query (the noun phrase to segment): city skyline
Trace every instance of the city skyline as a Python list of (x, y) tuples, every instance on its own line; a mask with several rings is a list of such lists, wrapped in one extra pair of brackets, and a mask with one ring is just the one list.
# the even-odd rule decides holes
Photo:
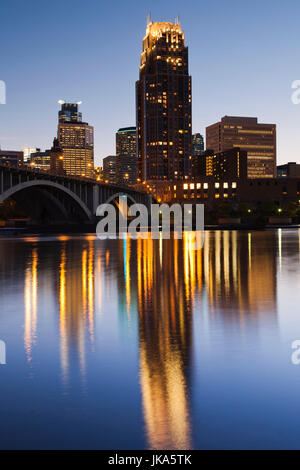
[[(147, 10), (136, 2), (132, 2), (134, 12), (123, 22), (124, 6), (118, 2), (118, 14), (109, 6), (98, 7), (94, 1), (88, 2), (93, 13), (88, 15), (78, 10), (79, 2), (73, 2), (74, 10), (68, 19), (75, 28), (80, 20), (81, 42), (79, 50), (89, 44), (90, 50), (83, 59), (78, 56), (74, 62), (75, 47), (71, 47), (71, 37), (64, 33), (65, 48), (60, 49), (62, 38), (54, 39), (55, 34), (62, 26), (68, 2), (62, 6), (62, 17), (54, 16), (55, 8), (44, 7), (45, 24), (52, 23), (48, 38), (39, 35), (40, 25), (33, 20), (41, 15), (40, 6), (35, 2), (19, 2), (19, 17), (15, 17), (15, 30), (19, 22), (27, 24), (26, 34), (20, 44), (20, 34), (16, 33), (4, 49), (2, 77), (7, 86), (7, 104), (0, 107), (0, 119), (1, 123), (0, 144), (2, 149), (21, 149), (27, 146), (45, 149), (50, 148), (56, 127), (57, 99), (72, 101), (83, 100), (82, 111), (95, 130), (95, 164), (99, 165), (105, 155), (114, 154), (114, 137), (118, 128), (135, 125), (135, 82), (138, 78), (138, 66), (141, 40), (144, 34)], [(203, 5), (192, 2), (193, 6), (189, 11), (183, 9), (180, 2), (166, 2), (158, 7), (155, 2), (149, 3), (153, 21), (173, 20), (179, 12), (189, 51), (190, 73), (193, 77), (193, 121), (192, 132), (204, 133), (206, 127), (217, 121), (224, 115), (257, 116), (260, 122), (275, 122), (278, 128), (278, 164), (288, 161), (299, 161), (299, 138), (297, 133), (299, 108), (291, 103), (291, 83), (299, 77), (293, 49), (296, 29), (296, 11), (299, 7), (294, 0), (290, 2), (294, 12), (292, 16), (279, 2), (272, 2), (272, 18), (269, 9), (271, 2), (253, 2), (246, 9), (233, 0), (225, 6), (216, 1)], [(119, 30), (108, 46), (100, 38), (111, 30), (113, 26)], [(291, 31), (289, 38), (283, 41), (281, 35), (276, 36), (282, 28)], [(238, 20), (247, 14), (247, 28), (242, 28)], [(122, 80), (117, 72), (115, 61), (123, 69)], [(213, 17), (214, 35), (207, 34)], [(10, 12), (10, 6), (6, 5), (2, 7), (4, 16)], [(7, 33), (11, 24), (7, 21), (1, 34)], [(106, 24), (101, 22), (101, 10), (105, 10)], [(217, 5), (221, 14), (216, 18), (213, 10)], [(51, 67), (58, 71), (57, 78), (50, 72)], [(226, 41), (218, 42), (226, 31)], [(96, 30), (94, 17), (101, 23)], [(70, 78), (77, 67), (78, 76)], [(43, 120), (38, 110), (42, 104)], [(80, 68), (89, 65), (84, 74)], [(87, 31), (88, 20), (93, 26)], [(102, 74), (104, 62), (107, 73)], [(122, 45), (118, 37), (125, 38)], [(280, 54), (280, 67), (277, 59)]]

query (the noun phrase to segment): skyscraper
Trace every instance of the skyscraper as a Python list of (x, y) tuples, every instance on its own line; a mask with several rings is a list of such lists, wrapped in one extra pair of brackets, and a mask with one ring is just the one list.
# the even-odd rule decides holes
[(115, 156), (108, 156), (104, 158), (103, 159), (103, 179), (105, 183), (116, 184), (116, 161), (117, 157)]
[(118, 184), (123, 185), (130, 185), (136, 183), (137, 159), (136, 136), (136, 127), (129, 127), (125, 128), (121, 128), (117, 131), (116, 136), (116, 180)]
[(64, 174), (63, 155), (62, 149), (60, 148), (59, 143), (57, 138), (54, 138), (53, 143), (53, 145), (50, 151), (50, 169), (51, 173), (55, 174), (62, 175)]
[(80, 112), (78, 112), (78, 105), (81, 103), (66, 103), (61, 100), (61, 110), (59, 111), (58, 134), (58, 142), (63, 154), (63, 162), (65, 174), (82, 176), (93, 178), (94, 156), (93, 127), (82, 121), (82, 116)]
[(149, 18), (143, 44), (143, 50), (141, 54), (141, 63), (139, 71), (139, 79), (136, 84), (137, 126), (138, 148), (138, 181), (154, 180), (158, 181), (183, 179), (189, 175), (192, 154), (191, 141), (191, 78), (188, 71), (188, 49), (185, 45), (185, 37), (178, 20), (174, 23), (168, 22), (157, 22), (153, 23)]
[(202, 165), (203, 163), (204, 149), (204, 140), (203, 136), (199, 133), (196, 133), (192, 135), (192, 159), (191, 170), (191, 174), (193, 177), (199, 174), (199, 169)]
[(195, 157), (203, 155), (204, 149), (204, 137), (200, 133), (196, 133), (192, 135), (192, 153), (193, 157)]
[(276, 124), (263, 124), (257, 122), (257, 118), (249, 117), (240, 117), (224, 116), (221, 121), (206, 128), (206, 148), (215, 152), (222, 152), (234, 148), (239, 148), (244, 151), (247, 151), (248, 157), (248, 178), (272, 178), (276, 176)]

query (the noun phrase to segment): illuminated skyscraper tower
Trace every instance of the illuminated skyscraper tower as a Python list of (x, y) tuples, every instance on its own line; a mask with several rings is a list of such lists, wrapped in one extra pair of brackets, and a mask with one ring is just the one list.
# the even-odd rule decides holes
[(128, 127), (126, 128), (121, 128), (117, 131), (116, 136), (116, 180), (117, 184), (124, 185), (136, 184), (136, 168), (137, 164), (136, 147), (136, 127)]
[(65, 173), (71, 175), (76, 175), (86, 177), (93, 177), (94, 161), (94, 156), (93, 127), (82, 121), (82, 116), (80, 112), (78, 112), (78, 105), (81, 103), (66, 103), (60, 100), (61, 108), (59, 112), (58, 133), (58, 140), (60, 148), (62, 149), (63, 163)]
[(185, 45), (184, 34), (177, 19), (175, 23), (165, 22), (152, 22), (149, 17), (143, 44), (139, 77), (136, 88), (137, 124), (138, 150), (138, 181), (145, 181), (154, 180), (158, 181), (183, 179), (189, 175), (192, 152), (191, 143), (191, 78), (188, 72), (188, 49)]

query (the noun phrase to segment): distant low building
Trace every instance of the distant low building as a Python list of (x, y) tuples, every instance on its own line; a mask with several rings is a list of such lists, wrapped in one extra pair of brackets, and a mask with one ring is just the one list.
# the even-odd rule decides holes
[(136, 190), (143, 190), (153, 195), (156, 200), (160, 203), (167, 203), (171, 204), (176, 203), (194, 203), (203, 204), (210, 209), (218, 206), (219, 204), (227, 201), (237, 205), (241, 203), (247, 203), (254, 208), (258, 208), (266, 204), (271, 204), (279, 208), (292, 204), (298, 206), (300, 198), (300, 178), (274, 178), (270, 179), (262, 178), (246, 178), (234, 179), (229, 176), (218, 181), (210, 177), (202, 177), (184, 182), (171, 182), (173, 181), (160, 182), (154, 181), (136, 185)]
[(41, 151), (41, 149), (39, 148), (35, 148), (25, 147), (23, 150), (23, 160), (25, 164), (30, 164), (31, 159), (31, 155)]
[(50, 150), (46, 150), (43, 152), (39, 151), (39, 152), (32, 153), (30, 157), (30, 161), (27, 161), (27, 165), (31, 167), (32, 168), (45, 171), (50, 171)]
[(9, 166), (13, 166), (15, 167), (19, 165), (23, 164), (23, 153), (22, 151), (4, 150), (0, 150), (0, 164), (2, 165)]
[(105, 183), (116, 184), (116, 156), (108, 156), (103, 159), (103, 179)]
[(103, 171), (102, 167), (98, 166), (100, 167), (95, 167), (94, 170), (94, 179), (99, 182), (103, 182)]
[(290, 162), (285, 164), (277, 166), (277, 177), (280, 178), (288, 177), (292, 178), (297, 177), (295, 178), (300, 178), (300, 165), (295, 162)]

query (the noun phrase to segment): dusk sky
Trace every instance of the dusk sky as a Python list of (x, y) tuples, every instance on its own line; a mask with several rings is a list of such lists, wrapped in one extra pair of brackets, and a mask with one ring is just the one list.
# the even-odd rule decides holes
[(277, 123), (278, 162), (300, 161), (300, 105), (293, 105), (291, 99), (293, 80), (300, 80), (300, 35), (299, 30), (300, 0), (254, 0), (250, 1), (230, 0), (177, 0), (151, 1), (135, 0), (103, 2), (96, 0), (1, 0), (0, 7), (1, 26), (0, 33), (0, 51), (1, 57), (0, 80), (5, 80), (7, 89), (7, 105), (0, 104), (0, 145), (2, 149), (20, 150), (26, 146), (50, 148), (57, 129), (58, 99), (74, 102), (82, 99), (81, 111), (85, 120), (95, 127), (95, 163), (100, 164), (103, 156), (115, 154), (115, 131), (120, 127), (135, 125), (135, 83), (137, 79), (142, 41), (145, 32), (147, 12), (151, 11), (152, 21), (173, 21), (178, 14), (189, 49), (189, 71), (192, 76), (193, 132), (205, 133), (205, 127), (217, 121), (224, 115), (257, 116), (260, 122)]

